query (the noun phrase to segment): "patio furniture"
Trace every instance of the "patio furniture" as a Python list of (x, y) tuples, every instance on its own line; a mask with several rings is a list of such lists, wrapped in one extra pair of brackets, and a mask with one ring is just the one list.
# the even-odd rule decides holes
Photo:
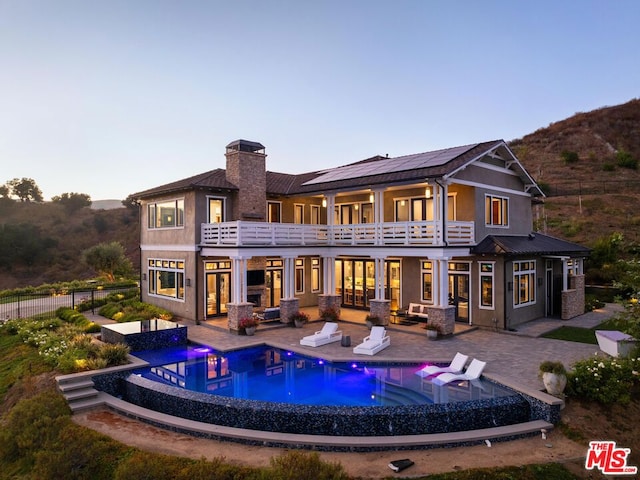
[(270, 307), (265, 309), (263, 313), (258, 313), (257, 316), (261, 322), (272, 321), (280, 319), (280, 307)]
[(305, 336), (300, 341), (300, 345), (315, 347), (342, 340), (342, 331), (338, 331), (338, 324), (334, 322), (326, 322), (320, 331), (316, 331), (313, 335)]
[(353, 353), (356, 354), (374, 355), (390, 345), (390, 337), (386, 335), (386, 329), (381, 326), (373, 326), (370, 335), (364, 338), (362, 343), (353, 348)]
[(450, 364), (446, 366), (428, 365), (421, 369), (415, 372), (416, 374), (423, 378), (434, 375), (442, 373), (450, 373), (457, 374), (463, 371), (469, 356), (457, 352)]
[(432, 380), (435, 385), (444, 385), (456, 380), (466, 381), (470, 381), (479, 379), (487, 363), (474, 359), (473, 359), (464, 373), (457, 374), (451, 373), (442, 373)]

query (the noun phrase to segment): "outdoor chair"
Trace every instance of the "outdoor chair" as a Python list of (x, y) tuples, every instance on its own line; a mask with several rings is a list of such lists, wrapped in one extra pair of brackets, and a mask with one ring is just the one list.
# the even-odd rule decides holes
[(466, 381), (470, 381), (479, 379), (487, 363), (474, 359), (473, 359), (464, 373), (457, 374), (451, 373), (442, 373), (432, 380), (435, 385), (444, 385), (456, 380)]
[(362, 343), (353, 348), (353, 353), (357, 354), (374, 355), (390, 345), (390, 337), (386, 335), (386, 329), (381, 326), (373, 326), (370, 335), (364, 338)]
[(442, 373), (447, 373), (458, 374), (463, 371), (469, 356), (457, 352), (450, 364), (446, 366), (428, 365), (421, 369), (415, 372), (416, 374), (423, 378), (434, 375)]
[(303, 337), (300, 341), (300, 345), (316, 347), (330, 343), (340, 341), (342, 338), (342, 331), (338, 331), (338, 324), (334, 322), (326, 322), (321, 330), (316, 332), (312, 335)]

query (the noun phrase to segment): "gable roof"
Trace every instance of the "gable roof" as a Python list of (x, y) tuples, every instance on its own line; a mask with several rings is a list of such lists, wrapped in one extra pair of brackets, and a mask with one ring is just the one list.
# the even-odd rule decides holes
[(527, 236), (490, 235), (486, 237), (477, 245), (472, 249), (472, 253), (477, 254), (494, 254), (511, 256), (522, 255), (555, 255), (578, 256), (589, 256), (590, 249), (586, 247), (570, 242), (536, 232), (532, 233)]

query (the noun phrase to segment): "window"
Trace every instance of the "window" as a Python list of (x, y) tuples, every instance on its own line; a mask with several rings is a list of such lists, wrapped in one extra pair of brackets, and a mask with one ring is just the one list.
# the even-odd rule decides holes
[(304, 293), (304, 259), (295, 259), (295, 293), (300, 294)]
[(208, 223), (220, 223), (225, 221), (224, 216), (224, 198), (209, 198), (208, 209)]
[(180, 260), (154, 259), (148, 260), (149, 282), (149, 294), (177, 299), (184, 299), (184, 276), (185, 268), (184, 261)]
[(299, 224), (303, 224), (304, 222), (304, 205), (302, 204), (294, 204), (294, 223)]
[(422, 301), (429, 302), (433, 302), (433, 269), (431, 261), (422, 261), (421, 264), (422, 288)]
[(268, 214), (268, 222), (275, 223), (281, 223), (281, 202), (268, 202), (267, 206)]
[(479, 271), (480, 277), (480, 308), (485, 309), (494, 309), (494, 262), (481, 262)]
[(180, 227), (184, 226), (184, 199), (178, 199), (169, 201), (153, 203), (148, 204), (148, 228), (152, 229), (157, 228), (163, 228)]
[(508, 226), (508, 198), (486, 195), (485, 198), (485, 224), (489, 226), (500, 226), (504, 227)]
[[(394, 200), (395, 204), (395, 217), (397, 222), (412, 221), (434, 221), (433, 210), (433, 198), (416, 197), (414, 198), (399, 198)], [(452, 221), (456, 221), (456, 192), (447, 195), (447, 220)], [(436, 213), (437, 220), (441, 218), (440, 209)]]
[(536, 300), (536, 284), (535, 280), (536, 276), (536, 261), (518, 261), (513, 264), (514, 269), (513, 274), (514, 281), (513, 285), (514, 297), (514, 307), (518, 307), (535, 304)]
[(311, 224), (320, 224), (320, 206), (318, 205), (311, 205)]
[(320, 271), (320, 258), (312, 258), (311, 263), (312, 261), (312, 275), (311, 279), (312, 285), (311, 287), (313, 292), (315, 293), (320, 291), (320, 278), (321, 280)]

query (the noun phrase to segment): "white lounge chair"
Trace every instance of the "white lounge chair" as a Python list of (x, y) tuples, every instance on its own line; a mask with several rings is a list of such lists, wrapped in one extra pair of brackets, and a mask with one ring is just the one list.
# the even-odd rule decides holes
[(434, 378), (432, 382), (437, 385), (444, 385), (453, 381), (471, 381), (479, 379), (487, 363), (474, 359), (473, 359), (464, 373), (457, 374), (451, 373), (443, 373)]
[(363, 342), (355, 347), (354, 346), (353, 353), (357, 354), (374, 355), (390, 345), (390, 337), (386, 335), (386, 329), (381, 326), (373, 326), (370, 335), (364, 338)]
[(434, 375), (442, 373), (451, 373), (455, 374), (462, 373), (469, 357), (459, 352), (457, 352), (450, 364), (447, 366), (428, 365), (421, 369), (415, 372), (417, 376), (418, 375), (423, 378)]
[(342, 340), (342, 331), (338, 331), (338, 324), (334, 322), (326, 322), (321, 330), (316, 332), (312, 335), (303, 337), (300, 341), (301, 345), (315, 347)]

